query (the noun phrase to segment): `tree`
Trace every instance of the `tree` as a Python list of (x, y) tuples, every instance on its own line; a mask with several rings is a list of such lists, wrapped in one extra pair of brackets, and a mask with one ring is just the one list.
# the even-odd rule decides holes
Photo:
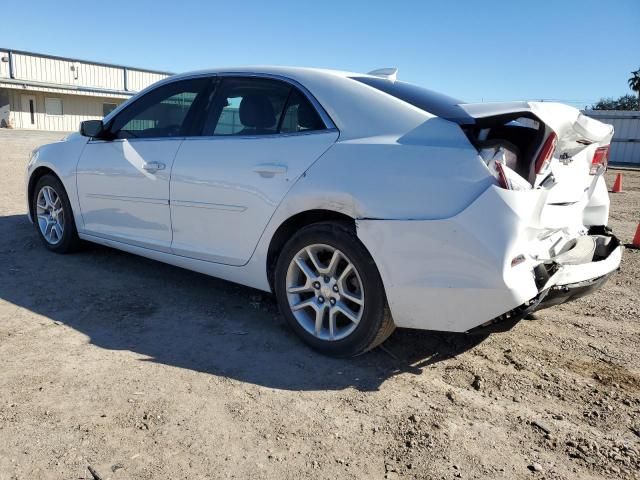
[(612, 98), (601, 98), (596, 104), (591, 107), (594, 110), (638, 110), (638, 104), (636, 98), (632, 95), (628, 94), (620, 97), (616, 99)]
[(631, 72), (632, 76), (628, 79), (628, 84), (632, 91), (636, 92), (638, 96), (638, 108), (640, 111), (640, 69)]

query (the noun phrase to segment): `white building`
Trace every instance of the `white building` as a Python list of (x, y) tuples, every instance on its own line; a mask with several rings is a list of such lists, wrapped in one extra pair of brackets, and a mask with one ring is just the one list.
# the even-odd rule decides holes
[(636, 166), (640, 165), (640, 111), (627, 111), (587, 110), (582, 113), (604, 123), (610, 124), (614, 126), (614, 136), (612, 140), (609, 157), (610, 163)]
[(100, 119), (119, 104), (141, 89), (170, 75), (169, 73), (28, 52), (9, 49), (0, 48), (0, 127), (62, 131), (76, 131), (81, 121), (92, 119)]

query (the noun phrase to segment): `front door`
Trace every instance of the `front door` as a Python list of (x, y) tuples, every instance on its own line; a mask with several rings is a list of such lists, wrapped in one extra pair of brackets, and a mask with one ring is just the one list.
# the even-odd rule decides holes
[(334, 129), (328, 129), (308, 99), (299, 91), (287, 83), (270, 79), (225, 77), (219, 85), (201, 136), (185, 139), (174, 162), (171, 183), (171, 213), (173, 229), (172, 252), (183, 256), (232, 265), (243, 265), (249, 260), (269, 220), (285, 195), (301, 175), (337, 140), (338, 132)]
[(83, 151), (77, 169), (77, 184), (83, 222), (83, 231), (89, 234), (147, 248), (170, 252), (172, 236), (169, 202), (169, 182), (174, 159), (182, 141), (189, 133), (192, 118), (200, 107), (200, 102), (211, 81), (207, 78), (200, 78), (178, 81), (161, 86), (140, 97), (110, 121), (104, 138), (90, 140)]
[(21, 97), (21, 109), (19, 117), (20, 123), (20, 128), (29, 129), (37, 129), (36, 102), (36, 97), (33, 95), (25, 95), (24, 93)]

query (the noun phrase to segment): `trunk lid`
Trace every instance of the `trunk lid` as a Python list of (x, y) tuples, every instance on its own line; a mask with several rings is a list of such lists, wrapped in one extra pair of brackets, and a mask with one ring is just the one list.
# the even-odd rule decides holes
[[(609, 146), (613, 133), (613, 127), (588, 117), (575, 108), (560, 103), (544, 102), (506, 102), (502, 103), (461, 104), (461, 108), (475, 119), (475, 125), (464, 130), (480, 151), (488, 135), (494, 143), (501, 138), (516, 145), (520, 164), (516, 171), (525, 180), (524, 189), (545, 189), (545, 205), (540, 211), (540, 223), (550, 228), (583, 227), (583, 212), (590, 202), (605, 168), (591, 169), (596, 149)], [(557, 138), (547, 167), (540, 173), (536, 173), (536, 164), (545, 147), (545, 141), (555, 134)], [(524, 129), (529, 130), (523, 136)]]

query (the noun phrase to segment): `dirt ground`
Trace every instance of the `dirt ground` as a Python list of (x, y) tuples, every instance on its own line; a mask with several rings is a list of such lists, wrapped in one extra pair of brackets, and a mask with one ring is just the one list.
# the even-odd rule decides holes
[[(584, 299), (537, 313), (536, 320), (524, 321), (508, 332), (483, 338), (398, 329), (383, 347), (353, 360), (328, 359), (309, 350), (289, 331), (268, 294), (91, 244), (79, 254), (61, 256), (46, 252), (25, 216), (23, 176), (30, 148), (60, 138), (60, 134), (0, 130), (0, 479), (91, 479), (90, 465), (102, 479), (381, 479), (385, 478), (436, 479), (553, 479), (640, 478), (640, 250), (625, 250), (621, 271), (600, 291)], [(625, 243), (630, 243), (640, 218), (640, 172), (623, 171), (625, 193), (612, 195), (611, 225)], [(606, 176), (610, 186), (617, 171), (611, 169)]]

